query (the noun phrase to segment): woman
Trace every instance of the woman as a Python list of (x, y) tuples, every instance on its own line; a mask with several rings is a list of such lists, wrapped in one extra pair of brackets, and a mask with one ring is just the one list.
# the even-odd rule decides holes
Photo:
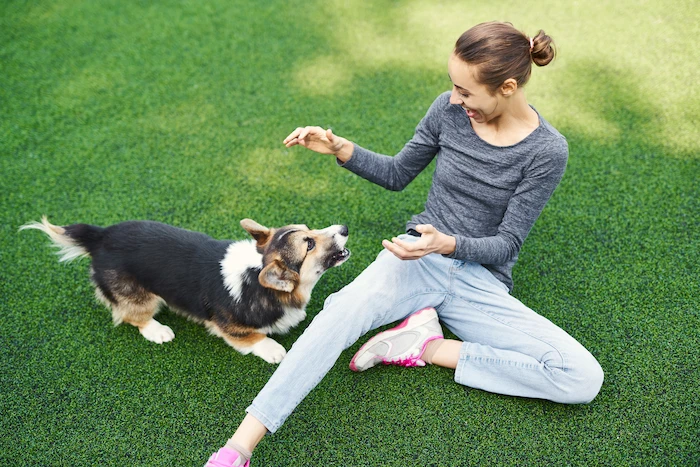
[[(303, 333), (247, 411), (247, 415), (227, 445), (211, 457), (207, 466), (248, 465), (252, 450), (268, 431), (273, 433), (334, 364), (341, 353), (368, 331), (398, 320), (405, 320), (398, 326), (375, 336), (362, 346), (350, 363), (351, 370), (364, 371), (380, 363), (413, 366), (433, 364), (455, 369), (455, 382), (491, 392), (572, 404), (591, 402), (603, 383), (603, 371), (593, 356), (568, 334), (509, 295), (513, 285), (511, 273), (524, 240), (563, 175), (568, 155), (567, 141), (527, 103), (523, 88), (530, 76), (532, 62), (543, 67), (554, 58), (553, 42), (542, 30), (531, 39), (507, 23), (490, 22), (475, 26), (459, 37), (447, 66), (453, 89), (439, 96), (416, 128), (415, 135), (394, 158), (376, 154), (318, 127), (298, 128), (283, 141), (288, 148), (298, 144), (319, 153), (334, 155), (343, 167), (390, 190), (402, 190), (437, 156), (437, 162), (425, 210), (407, 222), (407, 233), (382, 243), (385, 249), (351, 284), (326, 299), (323, 309)], [(444, 340), (440, 323), (461, 339)]]

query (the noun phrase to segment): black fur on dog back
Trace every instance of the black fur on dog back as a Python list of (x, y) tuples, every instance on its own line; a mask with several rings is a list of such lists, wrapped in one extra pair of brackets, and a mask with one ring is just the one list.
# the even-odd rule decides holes
[(75, 224), (64, 227), (66, 235), (74, 240), (91, 254), (101, 245), (103, 235), (106, 229), (102, 227), (86, 224)]

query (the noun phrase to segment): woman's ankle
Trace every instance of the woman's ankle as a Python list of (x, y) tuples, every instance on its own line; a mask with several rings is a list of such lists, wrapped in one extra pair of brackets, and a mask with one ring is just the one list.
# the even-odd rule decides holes
[(433, 358), (435, 354), (440, 347), (446, 340), (442, 338), (440, 339), (435, 339), (429, 342), (428, 343), (425, 350), (422, 355), (420, 359), (429, 364), (433, 364)]
[(436, 339), (436, 340), (429, 342), (422, 358), (426, 363), (447, 368), (455, 369), (458, 363), (461, 349), (463, 342), (450, 339)]
[(242, 446), (231, 438), (225, 445), (224, 447), (235, 451), (239, 454), (242, 461), (240, 464), (242, 465), (246, 462), (250, 460), (252, 455), (252, 451)]
[[(236, 444), (246, 451), (247, 453), (251, 453), (268, 432), (267, 428), (256, 418), (248, 413), (239, 426), (234, 434), (230, 439), (227, 444), (232, 443)], [(243, 451), (241, 454), (245, 454)]]

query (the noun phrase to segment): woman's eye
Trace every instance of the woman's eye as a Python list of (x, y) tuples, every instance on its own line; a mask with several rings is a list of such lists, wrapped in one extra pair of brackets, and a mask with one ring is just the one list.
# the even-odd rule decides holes
[(314, 249), (315, 247), (315, 240), (311, 238), (307, 238), (307, 251), (310, 251)]

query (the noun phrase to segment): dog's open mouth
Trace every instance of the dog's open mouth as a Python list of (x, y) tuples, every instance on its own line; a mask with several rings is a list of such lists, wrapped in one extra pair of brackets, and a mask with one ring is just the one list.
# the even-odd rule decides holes
[(338, 266), (347, 260), (350, 256), (350, 251), (345, 248), (344, 249), (336, 253), (329, 257), (328, 262), (330, 267)]

